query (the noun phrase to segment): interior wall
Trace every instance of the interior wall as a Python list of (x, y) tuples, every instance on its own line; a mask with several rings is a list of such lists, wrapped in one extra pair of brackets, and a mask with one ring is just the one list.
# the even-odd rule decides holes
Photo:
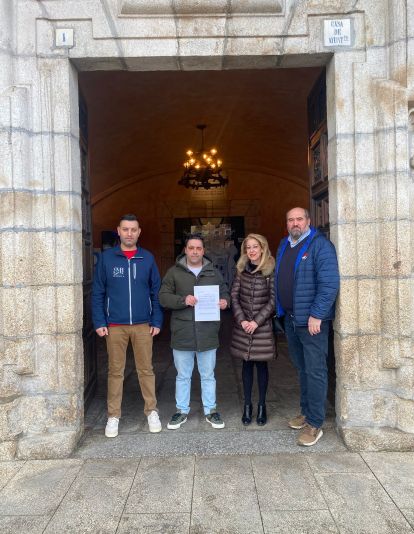
[(100, 247), (102, 231), (116, 229), (120, 214), (132, 212), (138, 215), (142, 230), (140, 241), (141, 246), (150, 249), (157, 259), (161, 270), (165, 269), (164, 264), (173, 261), (174, 248), (173, 219), (180, 217), (211, 217), (244, 216), (246, 233), (257, 232), (267, 237), (273, 253), (285, 231), (285, 214), (287, 207), (298, 205), (308, 207), (309, 195), (308, 189), (301, 184), (280, 179), (280, 177), (244, 171), (232, 171), (229, 186), (210, 195), (194, 192), (177, 185), (174, 175), (156, 176), (127, 186), (109, 195), (94, 205), (93, 211), (94, 229), (94, 245)]

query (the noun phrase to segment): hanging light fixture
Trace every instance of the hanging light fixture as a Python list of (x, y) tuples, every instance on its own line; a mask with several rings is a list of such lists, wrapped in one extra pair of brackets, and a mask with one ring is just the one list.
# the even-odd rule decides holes
[(217, 155), (217, 151), (214, 147), (207, 152), (204, 148), (204, 136), (205, 124), (200, 124), (196, 126), (201, 132), (201, 148), (196, 153), (192, 150), (188, 150), (186, 154), (188, 158), (184, 163), (184, 174), (178, 182), (179, 185), (197, 190), (201, 188), (207, 190), (212, 188), (223, 187), (228, 184), (228, 178), (222, 175), (222, 160), (218, 159)]

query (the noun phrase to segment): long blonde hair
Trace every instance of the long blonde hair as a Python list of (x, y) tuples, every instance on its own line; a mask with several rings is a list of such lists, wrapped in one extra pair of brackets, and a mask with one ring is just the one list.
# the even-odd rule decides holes
[(263, 236), (259, 234), (251, 233), (243, 240), (241, 247), (241, 255), (236, 265), (237, 270), (240, 274), (245, 270), (246, 264), (249, 262), (246, 250), (247, 245), (247, 241), (253, 239), (258, 242), (261, 248), (262, 254), (260, 262), (252, 272), (254, 273), (262, 270), (271, 257), (271, 255), (267, 239)]

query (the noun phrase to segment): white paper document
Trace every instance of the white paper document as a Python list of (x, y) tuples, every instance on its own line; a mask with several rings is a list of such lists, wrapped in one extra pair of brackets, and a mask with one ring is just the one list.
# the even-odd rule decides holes
[(207, 286), (194, 286), (194, 295), (197, 300), (195, 307), (195, 321), (220, 321), (219, 294), (219, 285), (209, 285)]

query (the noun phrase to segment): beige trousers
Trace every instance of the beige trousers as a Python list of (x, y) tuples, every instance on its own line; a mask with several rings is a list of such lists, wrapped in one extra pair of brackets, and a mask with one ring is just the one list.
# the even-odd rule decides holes
[(150, 328), (149, 324), (137, 324), (135, 325), (121, 325), (107, 328), (109, 333), (106, 339), (108, 355), (108, 392), (107, 397), (108, 417), (120, 417), (123, 391), (124, 372), (126, 360), (126, 352), (129, 340), (131, 340), (137, 373), (142, 395), (145, 403), (144, 408), (144, 413), (148, 416), (153, 410), (157, 411), (157, 403), (155, 391), (155, 377), (152, 364), (152, 355), (153, 339), (150, 333)]

